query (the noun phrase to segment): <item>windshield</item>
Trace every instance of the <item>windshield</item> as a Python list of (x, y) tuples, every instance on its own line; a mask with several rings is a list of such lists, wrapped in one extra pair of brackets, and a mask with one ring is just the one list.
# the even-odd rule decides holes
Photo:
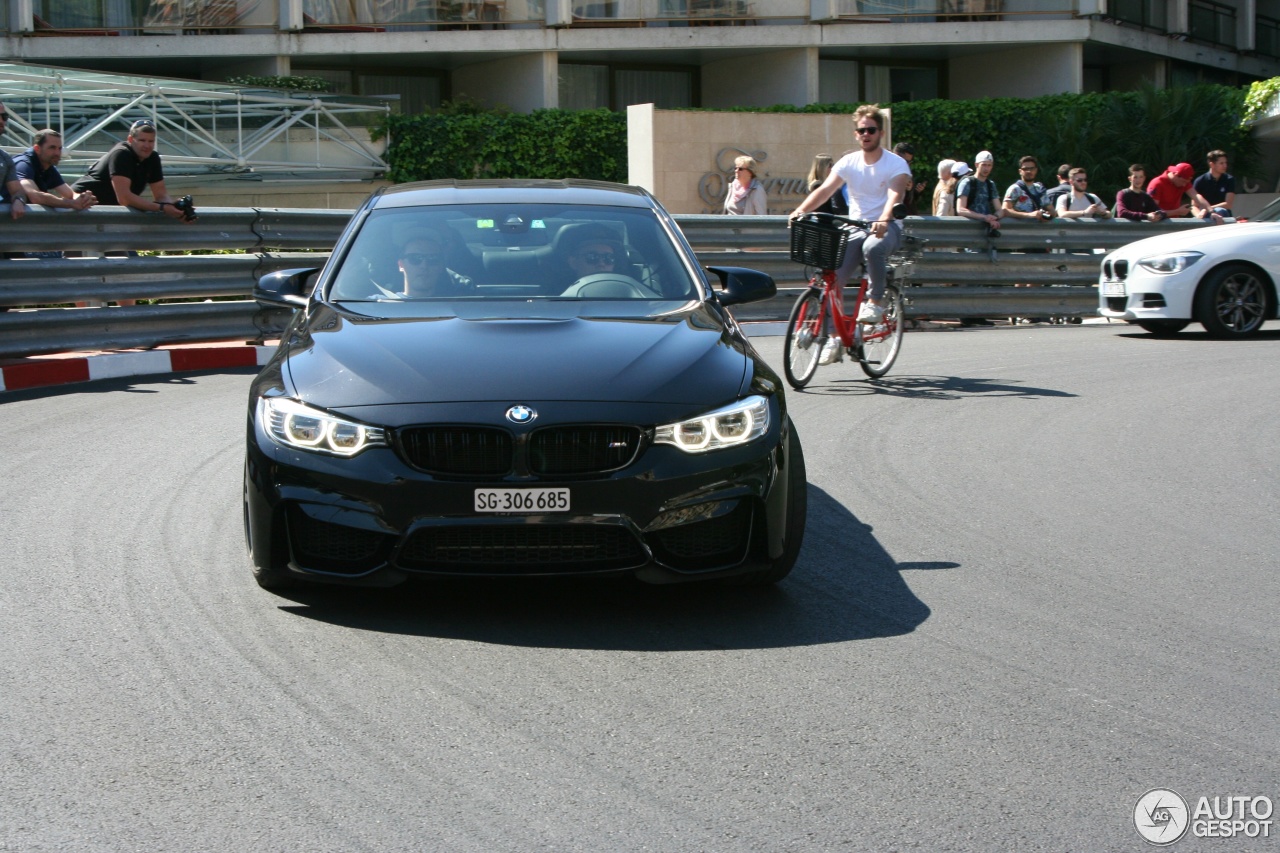
[(413, 300), (681, 300), (698, 298), (694, 274), (652, 210), (637, 208), (588, 206), (499, 204), (434, 206), (376, 210), (365, 220), (329, 288), (329, 300), (387, 302)]
[(1251, 217), (1249, 221), (1258, 222), (1268, 222), (1280, 220), (1280, 199), (1276, 199), (1268, 203), (1256, 216)]

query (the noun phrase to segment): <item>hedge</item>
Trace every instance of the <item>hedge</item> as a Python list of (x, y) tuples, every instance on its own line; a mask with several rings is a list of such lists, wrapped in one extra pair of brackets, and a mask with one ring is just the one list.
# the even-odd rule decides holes
[[(1079, 95), (1064, 94), (1025, 99), (997, 98), (964, 101), (930, 100), (891, 104), (894, 142), (910, 141), (914, 147), (917, 178), (933, 179), (935, 164), (944, 157), (971, 162), (978, 150), (991, 150), (996, 161), (995, 178), (1001, 187), (1017, 178), (1017, 159), (1030, 153), (1041, 163), (1041, 179), (1051, 186), (1057, 165), (1067, 163), (1088, 168), (1095, 192), (1107, 194), (1127, 184), (1127, 167), (1134, 162), (1145, 163), (1151, 178), (1169, 165), (1184, 161), (1203, 172), (1207, 151), (1220, 148), (1230, 153), (1233, 174), (1252, 174), (1258, 167), (1258, 148), (1245, 124), (1247, 88), (1205, 85), (1195, 87)], [(443, 178), (584, 178), (623, 182), (627, 181), (626, 114), (605, 110), (575, 111), (546, 109), (527, 114), (448, 107), (439, 112), (413, 116), (391, 116), (375, 133), (390, 133), (388, 178), (397, 182)], [(813, 104), (803, 107), (738, 108), (734, 111), (820, 113), (853, 113), (858, 104)]]

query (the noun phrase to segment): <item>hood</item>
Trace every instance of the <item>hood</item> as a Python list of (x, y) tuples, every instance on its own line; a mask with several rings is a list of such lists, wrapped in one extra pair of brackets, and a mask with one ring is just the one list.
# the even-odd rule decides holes
[(1110, 253), (1116, 257), (1135, 260), (1145, 257), (1181, 251), (1201, 251), (1220, 242), (1255, 238), (1274, 242), (1280, 238), (1280, 223), (1270, 222), (1247, 222), (1243, 223), (1229, 223), (1217, 226), (1202, 226), (1187, 228), (1135, 241)]
[(538, 319), (441, 317), (381, 319), (347, 315), (321, 304), (289, 343), (285, 369), (299, 399), (323, 408), (418, 403), (525, 400), (678, 403), (693, 404), (736, 397), (749, 371), (744, 345), (727, 332), (717, 315), (700, 305), (669, 315), (617, 318), (574, 316)]

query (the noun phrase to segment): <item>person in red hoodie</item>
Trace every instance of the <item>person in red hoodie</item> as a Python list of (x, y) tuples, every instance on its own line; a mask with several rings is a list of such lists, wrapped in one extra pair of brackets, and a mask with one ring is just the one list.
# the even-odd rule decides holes
[(1190, 195), (1192, 182), (1195, 176), (1194, 169), (1189, 163), (1184, 162), (1168, 168), (1166, 172), (1151, 180), (1147, 188), (1147, 193), (1153, 197), (1161, 210), (1169, 217), (1188, 217), (1192, 210)]

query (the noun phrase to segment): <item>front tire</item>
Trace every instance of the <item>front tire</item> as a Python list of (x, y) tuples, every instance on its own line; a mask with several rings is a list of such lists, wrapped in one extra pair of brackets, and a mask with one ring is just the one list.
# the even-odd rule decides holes
[(784, 372), (789, 383), (798, 391), (808, 384), (816, 371), (824, 342), (821, 291), (810, 286), (797, 300), (790, 313), (784, 344)]
[(1191, 321), (1166, 319), (1136, 320), (1137, 325), (1147, 332), (1158, 337), (1169, 337), (1181, 332)]
[(884, 296), (885, 314), (878, 324), (859, 324), (855, 339), (855, 353), (862, 369), (869, 377), (876, 378), (884, 376), (892, 366), (899, 352), (904, 329), (903, 320), (903, 302), (901, 293), (895, 285), (887, 283)]
[(1268, 285), (1253, 268), (1237, 264), (1225, 266), (1209, 274), (1201, 283), (1195, 298), (1194, 311), (1195, 319), (1203, 325), (1212, 338), (1238, 338), (1252, 335), (1259, 331), (1265, 321), (1275, 313)]

